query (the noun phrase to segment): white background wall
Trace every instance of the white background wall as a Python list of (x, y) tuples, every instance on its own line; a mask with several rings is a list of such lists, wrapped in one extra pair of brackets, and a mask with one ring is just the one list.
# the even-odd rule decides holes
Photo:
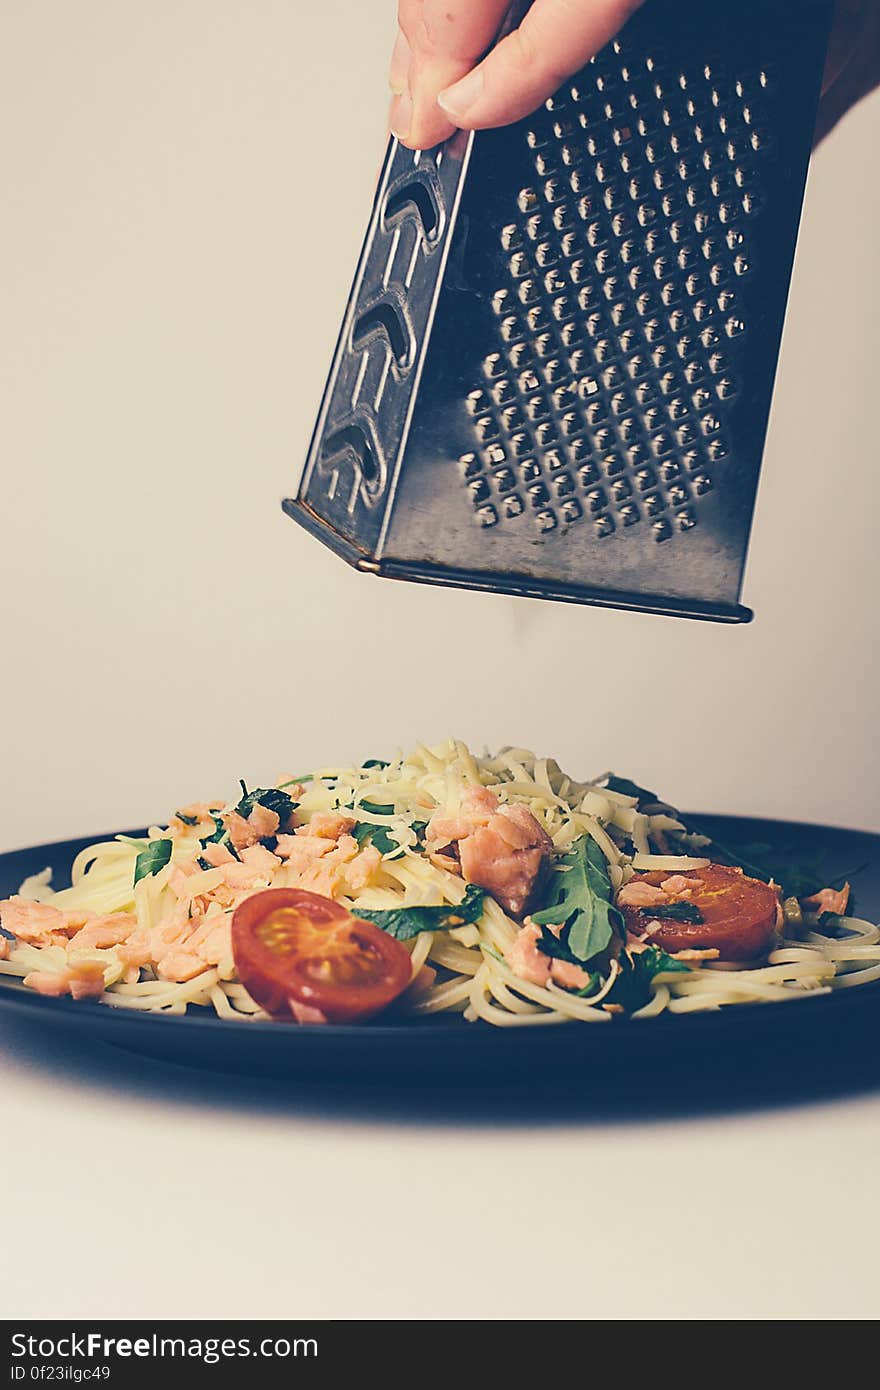
[(452, 731), (475, 743), (521, 742), (551, 753), (583, 775), (614, 765), (686, 805), (879, 827), (877, 720), (880, 696), (876, 606), (880, 504), (876, 442), (880, 97), (850, 115), (817, 154), (811, 176), (744, 597), (758, 613), (752, 626), (736, 629), (392, 584), (355, 575), (282, 516), (277, 501), (295, 487), (362, 234), (382, 144), (391, 3), (212, 0), (3, 0), (0, 28), (0, 159), (5, 205), (0, 224), (0, 454), (2, 458), (0, 843), (3, 847), (158, 818), (191, 797), (228, 792), (239, 774), (259, 779), (321, 761), (359, 758)]

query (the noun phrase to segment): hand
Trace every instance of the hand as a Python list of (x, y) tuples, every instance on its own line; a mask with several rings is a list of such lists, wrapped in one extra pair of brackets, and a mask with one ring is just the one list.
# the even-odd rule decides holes
[(612, 38), (643, 0), (535, 0), (516, 27), (495, 42), (512, 6), (509, 0), (399, 0), (399, 31), (392, 58), (389, 80), (394, 96), (389, 124), (396, 137), (411, 148), (428, 148), (447, 138), (456, 128), (478, 129), (507, 124), (531, 112)]
[[(399, 30), (392, 57), (390, 83), (394, 95), (390, 117), (391, 131), (410, 148), (428, 148), (447, 138), (456, 128), (478, 129), (507, 124), (531, 112), (610, 40), (644, 0), (536, 0), (529, 6), (512, 6), (509, 0), (399, 0)], [(838, 0), (816, 137), (824, 135), (847, 109), (880, 82), (880, 0)], [(521, 16), (519, 24), (512, 28), (507, 18), (513, 9)]]

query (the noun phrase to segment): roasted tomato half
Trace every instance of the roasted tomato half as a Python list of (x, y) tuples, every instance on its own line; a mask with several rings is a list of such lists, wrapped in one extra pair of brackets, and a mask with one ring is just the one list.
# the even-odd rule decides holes
[(411, 982), (411, 958), (405, 947), (371, 923), (360, 920), (332, 900), (306, 891), (293, 889), (269, 889), (245, 899), (234, 911), (232, 926), (233, 955), (240, 980), (255, 1000), (268, 1012), (279, 1017), (292, 1016), (303, 1022), (348, 1022), (364, 1020), (388, 1006)]
[[(771, 947), (775, 936), (779, 902), (779, 892), (766, 883), (746, 876), (740, 871), (726, 865), (712, 864), (706, 867), (682, 872), (654, 871), (633, 876), (619, 894), (618, 903), (624, 914), (628, 931), (636, 938), (649, 933), (650, 942), (671, 953), (688, 949), (717, 949), (721, 960), (736, 961), (752, 960), (765, 954)], [(664, 916), (664, 911), (681, 912), (674, 904), (687, 905), (696, 910), (691, 921)], [(638, 891), (640, 883), (660, 894), (652, 901), (638, 901), (654, 895)]]

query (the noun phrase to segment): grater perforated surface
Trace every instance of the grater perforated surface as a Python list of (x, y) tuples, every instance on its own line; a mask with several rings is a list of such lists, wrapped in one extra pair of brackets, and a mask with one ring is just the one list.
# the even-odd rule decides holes
[(806, 3), (795, 25), (783, 0), (706, 6), (696, 0), (653, 0), (601, 54), (530, 118), (504, 130), (457, 137), (436, 151), (416, 156), (392, 143), (298, 500), (286, 509), (360, 567), (404, 577), (732, 619), (747, 617), (738, 600), (797, 225), (827, 24), (827, 4)]
[(731, 73), (718, 53), (682, 71), (660, 44), (645, 58), (625, 38), (611, 45), (616, 65), (590, 66), (525, 125), (523, 135), (534, 165), (535, 182), (517, 192), (514, 217), (498, 232), (508, 274), (492, 296), (503, 346), (485, 358), (481, 380), (467, 396), (477, 447), (458, 460), (479, 524), (493, 526), (528, 513), (541, 534), (586, 519), (598, 539), (645, 521), (658, 543), (697, 525), (700, 499), (713, 489), (713, 474), (731, 454), (724, 428), (724, 404), (737, 394), (737, 359), (747, 325), (741, 315), (738, 282), (750, 272), (749, 222), (761, 209), (760, 187), (779, 155), (765, 133), (774, 102), (785, 98), (777, 80), (763, 68), (749, 78)]

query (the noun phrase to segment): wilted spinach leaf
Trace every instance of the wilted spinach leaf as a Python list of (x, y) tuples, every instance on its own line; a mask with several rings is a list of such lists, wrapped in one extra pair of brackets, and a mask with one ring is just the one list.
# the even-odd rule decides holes
[(621, 971), (603, 1003), (620, 1004), (627, 1013), (632, 1013), (649, 1002), (651, 995), (650, 985), (655, 976), (664, 972), (686, 972), (690, 969), (685, 963), (674, 959), (661, 949), (651, 946), (631, 957), (624, 951), (619, 960)]
[(666, 919), (691, 924), (703, 924), (704, 918), (699, 908), (696, 904), (684, 901), (661, 903), (653, 906), (639, 908), (639, 915), (652, 919)]
[[(392, 837), (387, 827), (370, 822), (358, 822), (350, 832), (360, 846), (370, 842), (383, 855), (392, 853), (400, 848), (399, 843)], [(350, 810), (355, 816), (360, 809), (371, 815), (391, 815), (394, 811), (393, 804), (380, 804), (365, 800), (359, 803), (350, 803), (345, 809)]]
[(399, 849), (399, 845), (386, 828), (369, 822), (359, 822), (353, 827), (351, 834), (359, 845), (372, 844), (383, 855), (392, 853)]
[(450, 930), (478, 920), (482, 913), (485, 894), (483, 890), (470, 884), (461, 903), (457, 905), (411, 907), (383, 910), (366, 910), (356, 907), (354, 911), (356, 916), (371, 922), (398, 940), (407, 940), (425, 931)]
[(282, 828), (286, 825), (298, 804), (288, 793), (278, 788), (259, 788), (249, 792), (243, 779), (240, 783), (243, 795), (234, 810), (246, 820), (257, 804), (277, 814)]
[(558, 936), (546, 926), (542, 925), (537, 947), (546, 956), (580, 966), (584, 963), (574, 955), (568, 943), (568, 938), (570, 929), (567, 925), (560, 932)]

